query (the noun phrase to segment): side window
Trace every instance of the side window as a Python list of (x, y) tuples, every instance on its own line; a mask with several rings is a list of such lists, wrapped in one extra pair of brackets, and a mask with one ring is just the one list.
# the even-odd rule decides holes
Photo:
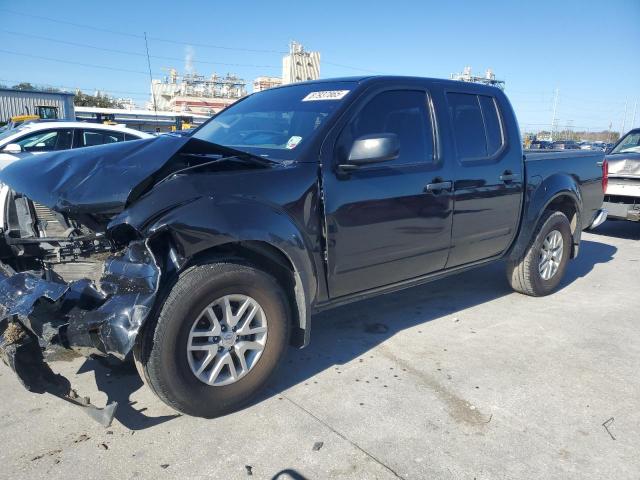
[(24, 151), (31, 152), (45, 152), (57, 150), (62, 150), (71, 148), (72, 133), (71, 130), (47, 130), (45, 131), (35, 132), (15, 142), (21, 146)]
[(120, 132), (116, 132), (95, 130), (84, 130), (82, 133), (80, 147), (85, 147), (99, 145), (124, 141), (124, 133)]
[(496, 103), (493, 97), (485, 96), (479, 96), (480, 103), (483, 115), (487, 141), (487, 152), (488, 156), (491, 156), (498, 152), (503, 145), (504, 141), (502, 126)]
[(124, 139), (125, 141), (136, 140), (140, 139), (140, 137), (130, 134), (126, 133), (124, 136)]
[(378, 94), (361, 109), (345, 128), (341, 134), (339, 142), (339, 154), (346, 156), (353, 142), (361, 136), (382, 133), (393, 133), (398, 136), (400, 147), (399, 158), (389, 163), (396, 164), (409, 164), (433, 161), (433, 134), (426, 93), (422, 91), (389, 91)]
[(491, 157), (500, 150), (504, 143), (504, 137), (501, 120), (494, 99), (488, 96), (451, 92), (446, 95), (453, 126), (453, 133), (459, 159), (463, 161), (481, 160)]

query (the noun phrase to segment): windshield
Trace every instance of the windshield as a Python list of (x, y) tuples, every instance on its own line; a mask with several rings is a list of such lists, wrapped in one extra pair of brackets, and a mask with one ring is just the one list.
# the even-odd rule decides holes
[(11, 136), (12, 136), (21, 131), (20, 127), (16, 127), (18, 128), (13, 128), (4, 130), (0, 130), (0, 145), (4, 143), (5, 139), (6, 139)]
[(290, 160), (296, 158), (302, 146), (310, 140), (318, 130), (334, 113), (353, 89), (355, 82), (328, 82), (325, 83), (302, 84), (268, 90), (254, 94), (224, 110), (204, 125), (193, 134), (195, 138), (244, 151), (267, 158), (277, 160)]
[(640, 132), (633, 132), (626, 135), (611, 152), (611, 154), (622, 153), (640, 153)]

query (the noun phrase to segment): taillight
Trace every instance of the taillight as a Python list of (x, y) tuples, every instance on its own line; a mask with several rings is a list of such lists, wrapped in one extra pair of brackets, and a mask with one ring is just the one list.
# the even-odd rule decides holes
[(606, 193), (607, 188), (608, 184), (608, 163), (606, 159), (605, 159), (602, 164), (602, 185), (603, 193)]

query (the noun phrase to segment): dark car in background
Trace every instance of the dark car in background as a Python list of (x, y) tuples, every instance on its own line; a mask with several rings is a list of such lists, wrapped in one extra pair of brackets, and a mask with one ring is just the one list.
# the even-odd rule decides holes
[(531, 143), (529, 147), (530, 150), (536, 150), (551, 149), (552, 147), (552, 142), (548, 141), (540, 140), (536, 140), (532, 142)]
[(554, 141), (552, 145), (552, 149), (561, 150), (578, 150), (580, 149), (580, 145), (576, 141), (572, 140), (557, 140), (559, 141)]

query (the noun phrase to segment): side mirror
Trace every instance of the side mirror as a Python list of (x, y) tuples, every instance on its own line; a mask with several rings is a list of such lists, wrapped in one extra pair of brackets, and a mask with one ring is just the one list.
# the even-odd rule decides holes
[(398, 158), (400, 149), (399, 142), (397, 135), (392, 133), (380, 133), (363, 136), (354, 141), (345, 163), (338, 166), (344, 170), (354, 170), (364, 165), (389, 161)]
[(21, 153), (23, 151), (22, 147), (19, 144), (11, 143), (9, 144), (8, 144), (2, 149), (2, 153), (15, 154)]

